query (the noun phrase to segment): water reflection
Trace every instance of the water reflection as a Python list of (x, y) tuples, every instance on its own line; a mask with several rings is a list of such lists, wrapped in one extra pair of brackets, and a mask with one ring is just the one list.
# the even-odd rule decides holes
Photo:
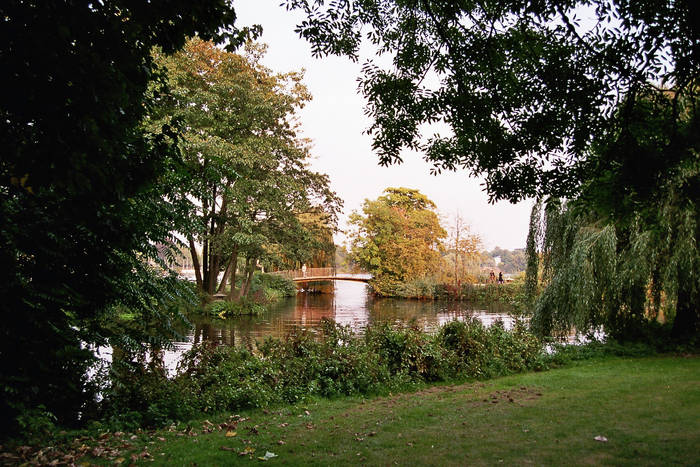
[(424, 330), (429, 331), (451, 320), (475, 316), (488, 325), (501, 319), (508, 328), (512, 325), (512, 320), (504, 307), (475, 307), (471, 304), (460, 302), (406, 300), (397, 299), (375, 298), (370, 295), (366, 284), (358, 282), (344, 282), (340, 281), (335, 284), (335, 294), (318, 294), (302, 293), (279, 304), (260, 316), (235, 318), (222, 321), (203, 318), (194, 318), (194, 328), (187, 336), (187, 342), (196, 343), (207, 340), (229, 345), (241, 344), (269, 336), (279, 338), (284, 337), (294, 326), (315, 331), (323, 318), (333, 319), (340, 324), (350, 326), (355, 332), (360, 332), (369, 325), (383, 323), (404, 324), (413, 323)]
[(299, 293), (294, 297), (281, 302), (260, 316), (215, 320), (207, 318), (193, 318), (193, 329), (185, 333), (185, 340), (175, 343), (174, 349), (165, 353), (165, 365), (172, 375), (181, 354), (194, 344), (207, 340), (226, 345), (242, 345), (254, 348), (256, 342), (267, 337), (282, 338), (293, 328), (298, 327), (315, 332), (323, 318), (333, 319), (340, 324), (349, 326), (356, 332), (360, 333), (369, 325), (385, 323), (398, 324), (413, 324), (429, 332), (441, 325), (456, 319), (460, 320), (474, 316), (488, 326), (499, 320), (503, 321), (506, 328), (512, 327), (513, 321), (505, 307), (501, 306), (484, 307), (462, 302), (428, 301), (376, 298), (371, 295), (367, 285), (361, 282), (338, 281), (327, 286), (334, 286), (334, 294)]

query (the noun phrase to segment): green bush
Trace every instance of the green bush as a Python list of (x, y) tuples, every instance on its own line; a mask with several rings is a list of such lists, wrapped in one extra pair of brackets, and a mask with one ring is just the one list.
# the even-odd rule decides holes
[(242, 299), (238, 301), (227, 301), (221, 300), (208, 303), (205, 307), (205, 312), (211, 316), (223, 319), (233, 316), (256, 315), (263, 313), (265, 309), (264, 305), (255, 300), (246, 299)]
[(504, 328), (502, 323), (498, 322), (489, 327), (485, 326), (476, 318), (466, 321), (453, 321), (440, 328), (437, 337), (441, 342), (442, 346), (452, 352), (453, 364), (457, 372), (478, 378), (487, 378), (536, 368), (538, 359), (542, 353), (542, 346), (540, 341), (527, 331), (525, 325), (519, 321), (515, 323), (513, 330), (509, 331)]
[(271, 301), (275, 301), (280, 298), (287, 297), (291, 297), (296, 295), (296, 286), (293, 280), (281, 275), (275, 274), (255, 273), (251, 287), (251, 293), (261, 292)]
[(182, 358), (175, 378), (167, 379), (162, 371), (131, 361), (123, 363), (124, 367), (113, 373), (114, 380), (105, 400), (105, 415), (112, 416), (112, 423), (119, 423), (119, 414), (124, 414), (120, 423), (156, 426), (190, 417), (194, 414), (230, 411), (246, 408), (298, 402), (309, 397), (327, 397), (374, 394), (403, 389), (427, 382), (464, 380), (470, 378), (486, 378), (536, 368), (543, 364), (541, 343), (519, 323), (510, 331), (497, 324), (487, 328), (477, 320), (452, 322), (442, 326), (436, 334), (428, 334), (415, 327), (395, 327), (384, 325), (368, 328), (363, 336), (356, 335), (350, 329), (325, 320), (318, 335), (297, 329), (283, 339), (266, 339), (255, 353), (247, 349), (215, 345), (209, 341), (195, 346)]
[(370, 285), (375, 293), (380, 296), (427, 300), (462, 300), (481, 304), (492, 303), (499, 303), (511, 306), (520, 314), (525, 314), (526, 308), (526, 300), (523, 280), (502, 284), (477, 284), (465, 283), (458, 287), (454, 285), (439, 282), (429, 277), (415, 279), (407, 282), (402, 282), (385, 277), (375, 277), (370, 281)]

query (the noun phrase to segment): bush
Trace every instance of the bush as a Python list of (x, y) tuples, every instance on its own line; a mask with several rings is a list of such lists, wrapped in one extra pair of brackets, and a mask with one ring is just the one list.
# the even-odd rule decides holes
[(485, 327), (477, 318), (466, 321), (453, 321), (441, 327), (437, 337), (441, 342), (442, 346), (452, 352), (452, 363), (458, 373), (477, 378), (487, 378), (536, 368), (538, 359), (542, 353), (541, 342), (533, 335), (527, 331), (523, 323), (517, 321), (512, 331), (506, 331), (501, 322), (496, 323), (489, 327)]
[(256, 315), (263, 313), (266, 307), (254, 300), (246, 299), (242, 299), (238, 301), (226, 301), (222, 300), (210, 302), (205, 306), (204, 311), (211, 316), (223, 319), (233, 316)]
[(375, 294), (386, 297), (392, 297), (427, 300), (462, 300), (481, 304), (492, 303), (500, 303), (514, 307), (516, 312), (522, 315), (526, 310), (526, 297), (524, 291), (524, 282), (521, 280), (514, 282), (502, 284), (477, 284), (465, 283), (458, 287), (454, 285), (439, 282), (432, 278), (428, 277), (416, 279), (406, 282), (401, 282), (385, 277), (375, 277), (369, 282)]
[(293, 280), (281, 275), (275, 274), (255, 273), (251, 287), (251, 293), (262, 292), (268, 300), (272, 302), (285, 297), (291, 297), (296, 295), (296, 286)]
[(104, 402), (105, 414), (112, 417), (112, 423), (158, 426), (174, 420), (183, 420), (197, 413), (210, 413), (297, 402), (313, 396), (325, 397), (374, 394), (403, 389), (427, 382), (464, 380), (470, 378), (485, 378), (535, 368), (541, 363), (542, 347), (537, 339), (520, 324), (510, 331), (497, 324), (486, 329), (477, 319), (464, 322), (452, 322), (442, 326), (434, 336), (412, 326), (396, 327), (385, 325), (368, 328), (363, 337), (355, 335), (350, 329), (325, 320), (318, 336), (302, 330), (295, 330), (283, 339), (266, 339), (256, 352), (242, 348), (218, 346), (208, 341), (195, 346), (185, 354), (173, 379), (165, 378), (164, 373), (132, 359), (111, 375), (115, 378)]

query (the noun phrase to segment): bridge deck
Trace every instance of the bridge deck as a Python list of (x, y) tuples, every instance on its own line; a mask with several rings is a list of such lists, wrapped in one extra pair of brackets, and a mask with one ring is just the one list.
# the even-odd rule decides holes
[(372, 278), (367, 276), (361, 276), (339, 275), (335, 275), (333, 276), (309, 276), (295, 277), (291, 279), (295, 282), (302, 282), (325, 281), (332, 281), (337, 280), (352, 281), (367, 282)]

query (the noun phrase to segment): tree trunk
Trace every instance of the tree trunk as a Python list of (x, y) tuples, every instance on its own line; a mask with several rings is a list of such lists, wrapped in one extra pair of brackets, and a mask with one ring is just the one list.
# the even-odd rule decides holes
[(246, 282), (245, 291), (243, 296), (246, 297), (248, 296), (251, 288), (255, 269), (255, 260), (253, 260), (249, 268), (248, 272), (248, 276)]
[(456, 288), (459, 282), (458, 277), (458, 270), (459, 248), (459, 241), (461, 225), (460, 224), (460, 219), (459, 216), (456, 220), (455, 245), (454, 268), (454, 283)]
[(218, 277), (220, 265), (220, 256), (212, 254), (210, 262), (210, 275), (208, 293), (213, 296), (216, 287), (218, 283)]
[(232, 255), (229, 259), (221, 281), (217, 290), (217, 294), (222, 293), (225, 291), (225, 287), (231, 272), (231, 270), (233, 266), (234, 256)]
[(678, 294), (676, 308), (676, 314), (671, 333), (673, 338), (682, 340), (696, 335), (700, 331), (699, 326), (698, 300), (700, 300), (700, 294), (698, 291), (697, 285), (692, 283), (692, 279), (679, 274)]
[(189, 247), (192, 259), (193, 267), (195, 271), (196, 283), (199, 290), (203, 290), (203, 286), (202, 275), (200, 268), (199, 260), (193, 238), (188, 236)]
[(235, 292), (235, 285), (237, 269), (238, 254), (238, 250), (236, 247), (232, 256), (232, 269), (230, 277), (230, 289), (228, 297), (228, 301), (233, 301)]
[(209, 288), (209, 253), (208, 240), (204, 238), (203, 242), (202, 275), (203, 280), (202, 287), (202, 292), (208, 292)]
[[(248, 274), (246, 278), (244, 275), (241, 286), (239, 294), (239, 299), (241, 299), (246, 295), (248, 287), (248, 280), (250, 280), (250, 274)], [(244, 271), (248, 273), (251, 268), (251, 264), (252, 258), (246, 258), (246, 263)]]

